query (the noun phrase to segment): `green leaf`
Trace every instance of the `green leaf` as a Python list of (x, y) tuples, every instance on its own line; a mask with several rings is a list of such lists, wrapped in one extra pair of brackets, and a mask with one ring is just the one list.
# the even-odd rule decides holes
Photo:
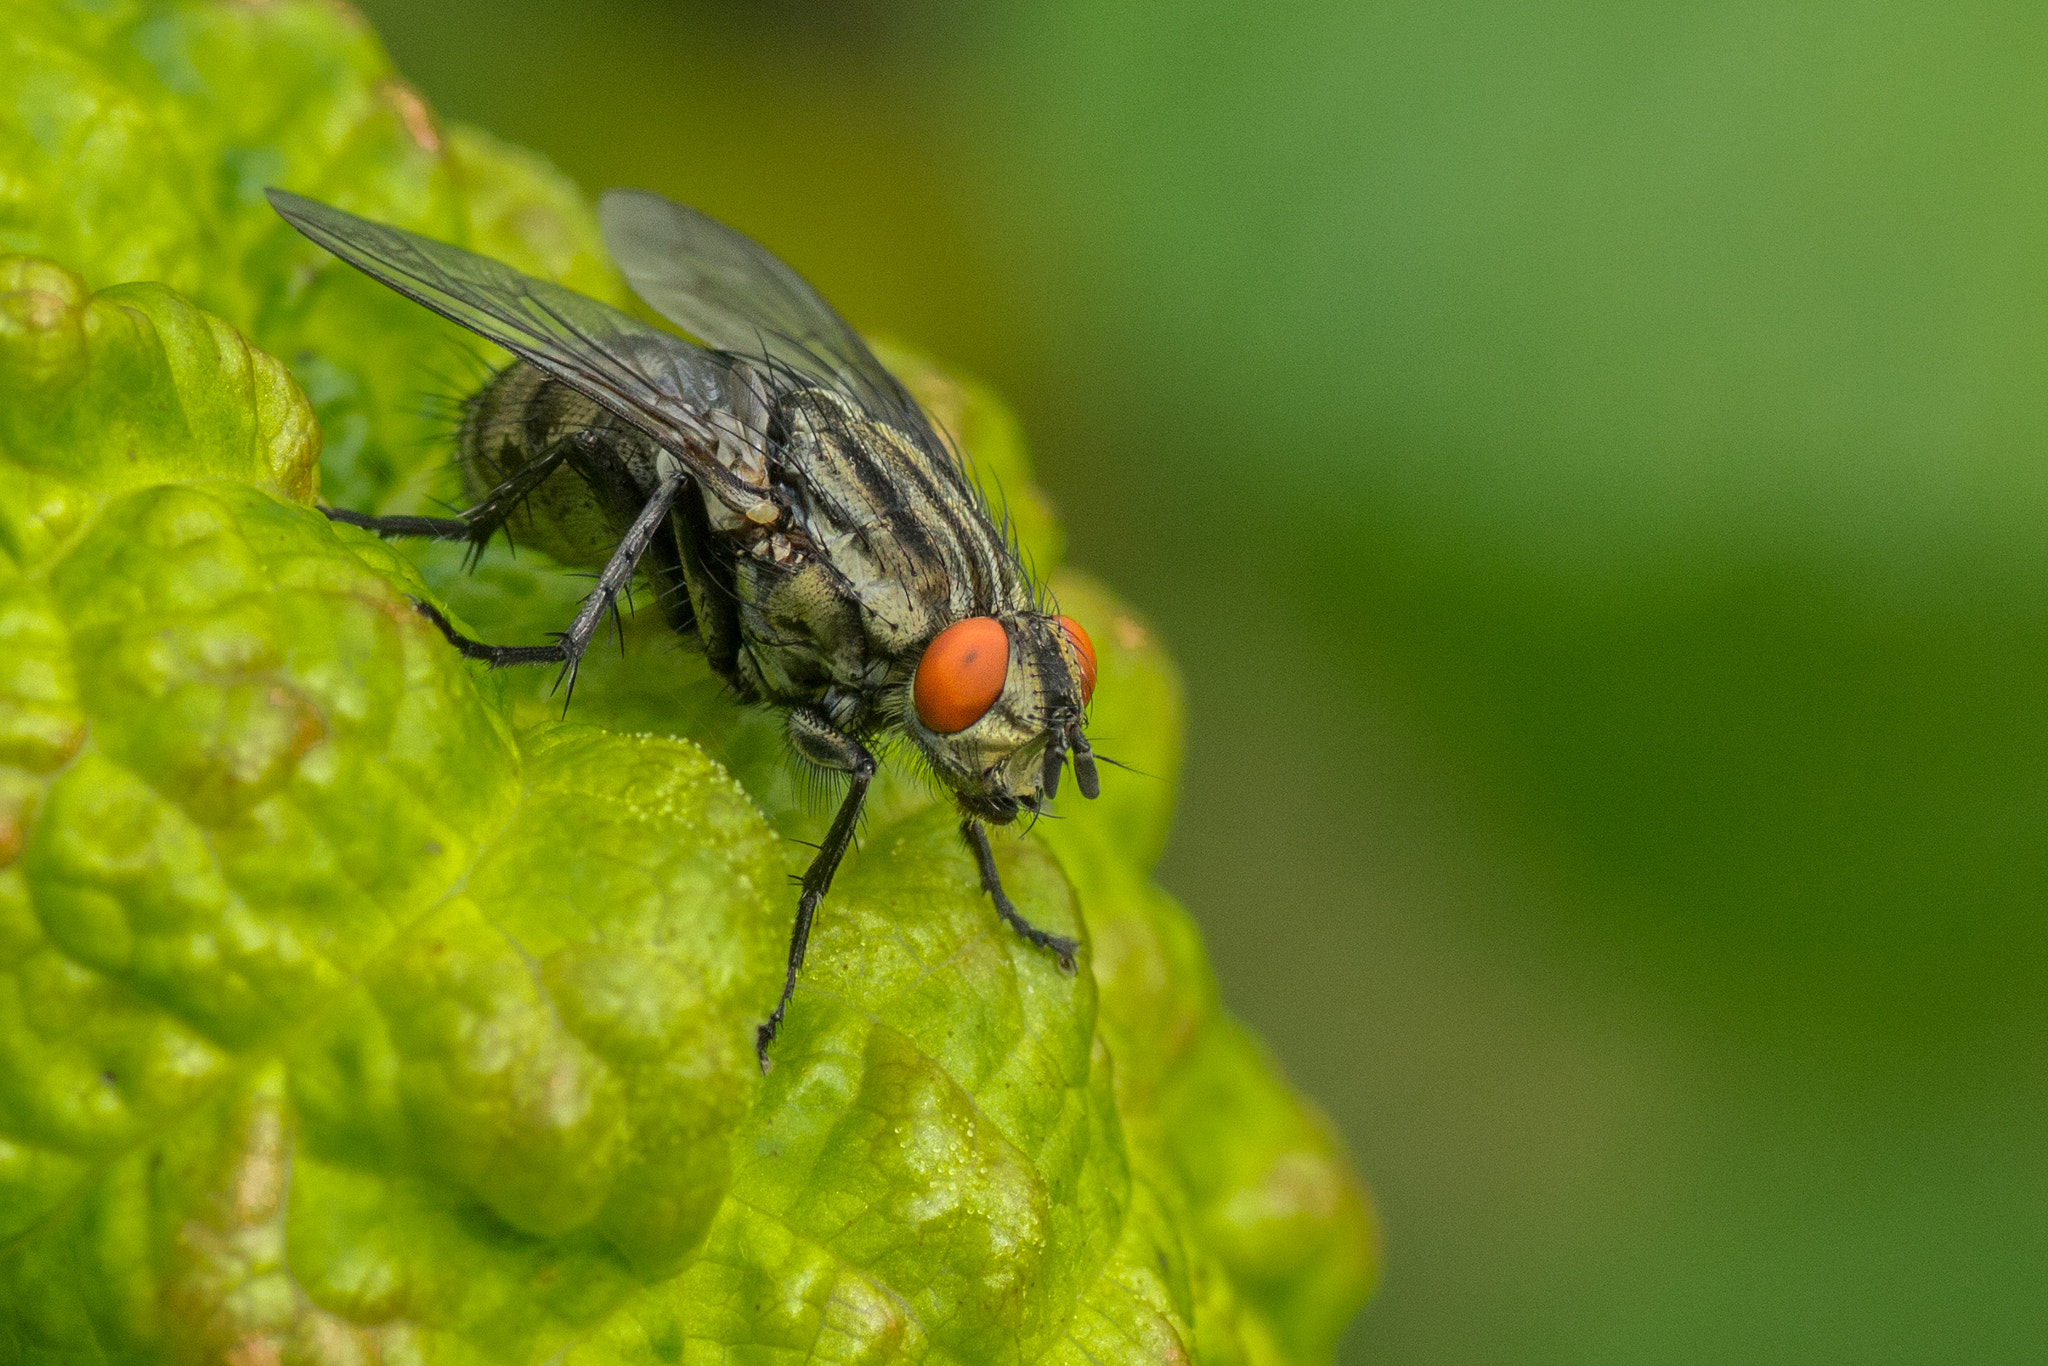
[(446, 478), (432, 419), (403, 397), (461, 341), (431, 316), (331, 263), (270, 216), (258, 193), (275, 182), (477, 248), (623, 303), (586, 206), (546, 165), (470, 131), (441, 129), (346, 10), (323, 3), (0, 3), (0, 247), (36, 254), (0, 258), (0, 1363), (88, 1362), (1321, 1361), (1367, 1289), (1375, 1258), (1365, 1198), (1331, 1133), (1225, 1014), (1188, 917), (1149, 878), (1170, 823), (1181, 711), (1177, 680), (1152, 634), (1103, 586), (1057, 565), (1059, 532), (1000, 403), (900, 347), (885, 351), (1011, 507), (1019, 539), (1096, 641), (1101, 675), (1090, 734), (1141, 773), (1107, 772), (1103, 797), (996, 845), (1006, 883), (1027, 916), (1085, 939), (1083, 974), (1068, 979), (996, 921), (945, 803), (892, 768), (821, 918), (770, 1076), (753, 1068), (750, 1031), (776, 995), (798, 871), (822, 817), (789, 769), (774, 713), (742, 710), (649, 611), (626, 622), (623, 654), (592, 658), (568, 723), (538, 676), (483, 673), (453, 653), (407, 601), (431, 593), (490, 636), (532, 640), (567, 615), (581, 582), (530, 554), (461, 574), (445, 549), (410, 556), (318, 514), (314, 494), (357, 507), (418, 507)]

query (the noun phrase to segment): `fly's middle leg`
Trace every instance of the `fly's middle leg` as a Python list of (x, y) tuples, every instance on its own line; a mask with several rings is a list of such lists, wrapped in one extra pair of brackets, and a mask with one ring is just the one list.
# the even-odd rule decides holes
[(1075, 956), (1079, 946), (1076, 940), (1049, 932), (1034, 925), (1019, 913), (1002, 887), (986, 831), (980, 821), (970, 818), (962, 821), (962, 833), (977, 862), (982, 886), (991, 898), (1000, 917), (1029, 943), (1053, 953), (1062, 972), (1071, 976), (1076, 970)]
[(497, 646), (473, 640), (458, 633), (443, 615), (429, 604), (415, 600), (415, 606), (466, 657), (497, 667), (527, 664), (556, 663), (563, 665), (558, 684), (566, 682), (572, 696), (577, 665), (608, 611), (615, 612), (618, 595), (625, 590), (639, 562), (658, 533), (689, 477), (679, 470), (664, 478), (647, 500), (598, 577), (597, 583), (569, 627), (558, 635), (556, 644), (545, 646)]

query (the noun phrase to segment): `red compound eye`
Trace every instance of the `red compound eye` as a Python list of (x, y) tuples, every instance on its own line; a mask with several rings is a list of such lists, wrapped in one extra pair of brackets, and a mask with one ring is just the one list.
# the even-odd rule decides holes
[(913, 701), (920, 720), (932, 731), (947, 734), (963, 730), (983, 717), (1003, 691), (1009, 657), (1009, 639), (1003, 625), (991, 617), (974, 617), (957, 622), (940, 633), (929, 644), (919, 664), (913, 684)]
[(1078, 622), (1068, 616), (1062, 616), (1057, 620), (1078, 658), (1081, 674), (1082, 700), (1084, 704), (1091, 700), (1096, 680), (1097, 664), (1091, 641), (1087, 633)]

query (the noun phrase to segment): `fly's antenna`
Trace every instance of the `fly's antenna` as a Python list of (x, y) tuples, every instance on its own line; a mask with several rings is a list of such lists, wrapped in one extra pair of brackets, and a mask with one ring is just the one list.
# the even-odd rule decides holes
[(1099, 783), (1094, 756), (1087, 739), (1076, 720), (1070, 732), (1076, 783), (1084, 798), (1094, 800), (1099, 794)]
[(1047, 799), (1056, 798), (1067, 754), (1066, 736), (1059, 731), (1052, 731), (1042, 761), (1041, 785)]

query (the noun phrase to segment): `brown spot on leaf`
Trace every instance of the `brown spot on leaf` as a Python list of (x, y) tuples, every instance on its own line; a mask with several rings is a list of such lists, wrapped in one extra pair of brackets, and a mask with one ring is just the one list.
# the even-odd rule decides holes
[(27, 834), (41, 790), (40, 785), (16, 771), (0, 772), (0, 869), (9, 866), (18, 859), (26, 842)]
[(272, 687), (268, 700), (272, 707), (290, 712), (293, 717), (293, 728), (289, 748), (290, 761), (295, 762), (325, 739), (324, 721), (318, 709), (311, 701), (295, 690), (282, 685)]
[(410, 87), (394, 79), (388, 79), (378, 85), (378, 94), (397, 114), (416, 145), (431, 154), (441, 151), (442, 139), (430, 110), (421, 96)]
[(4, 305), (8, 321), (28, 330), (43, 331), (56, 328), (71, 310), (66, 301), (56, 294), (41, 289), (29, 289), (6, 294)]
[(283, 1358), (279, 1345), (274, 1337), (264, 1334), (246, 1338), (229, 1347), (224, 1358), (229, 1366), (280, 1366)]

